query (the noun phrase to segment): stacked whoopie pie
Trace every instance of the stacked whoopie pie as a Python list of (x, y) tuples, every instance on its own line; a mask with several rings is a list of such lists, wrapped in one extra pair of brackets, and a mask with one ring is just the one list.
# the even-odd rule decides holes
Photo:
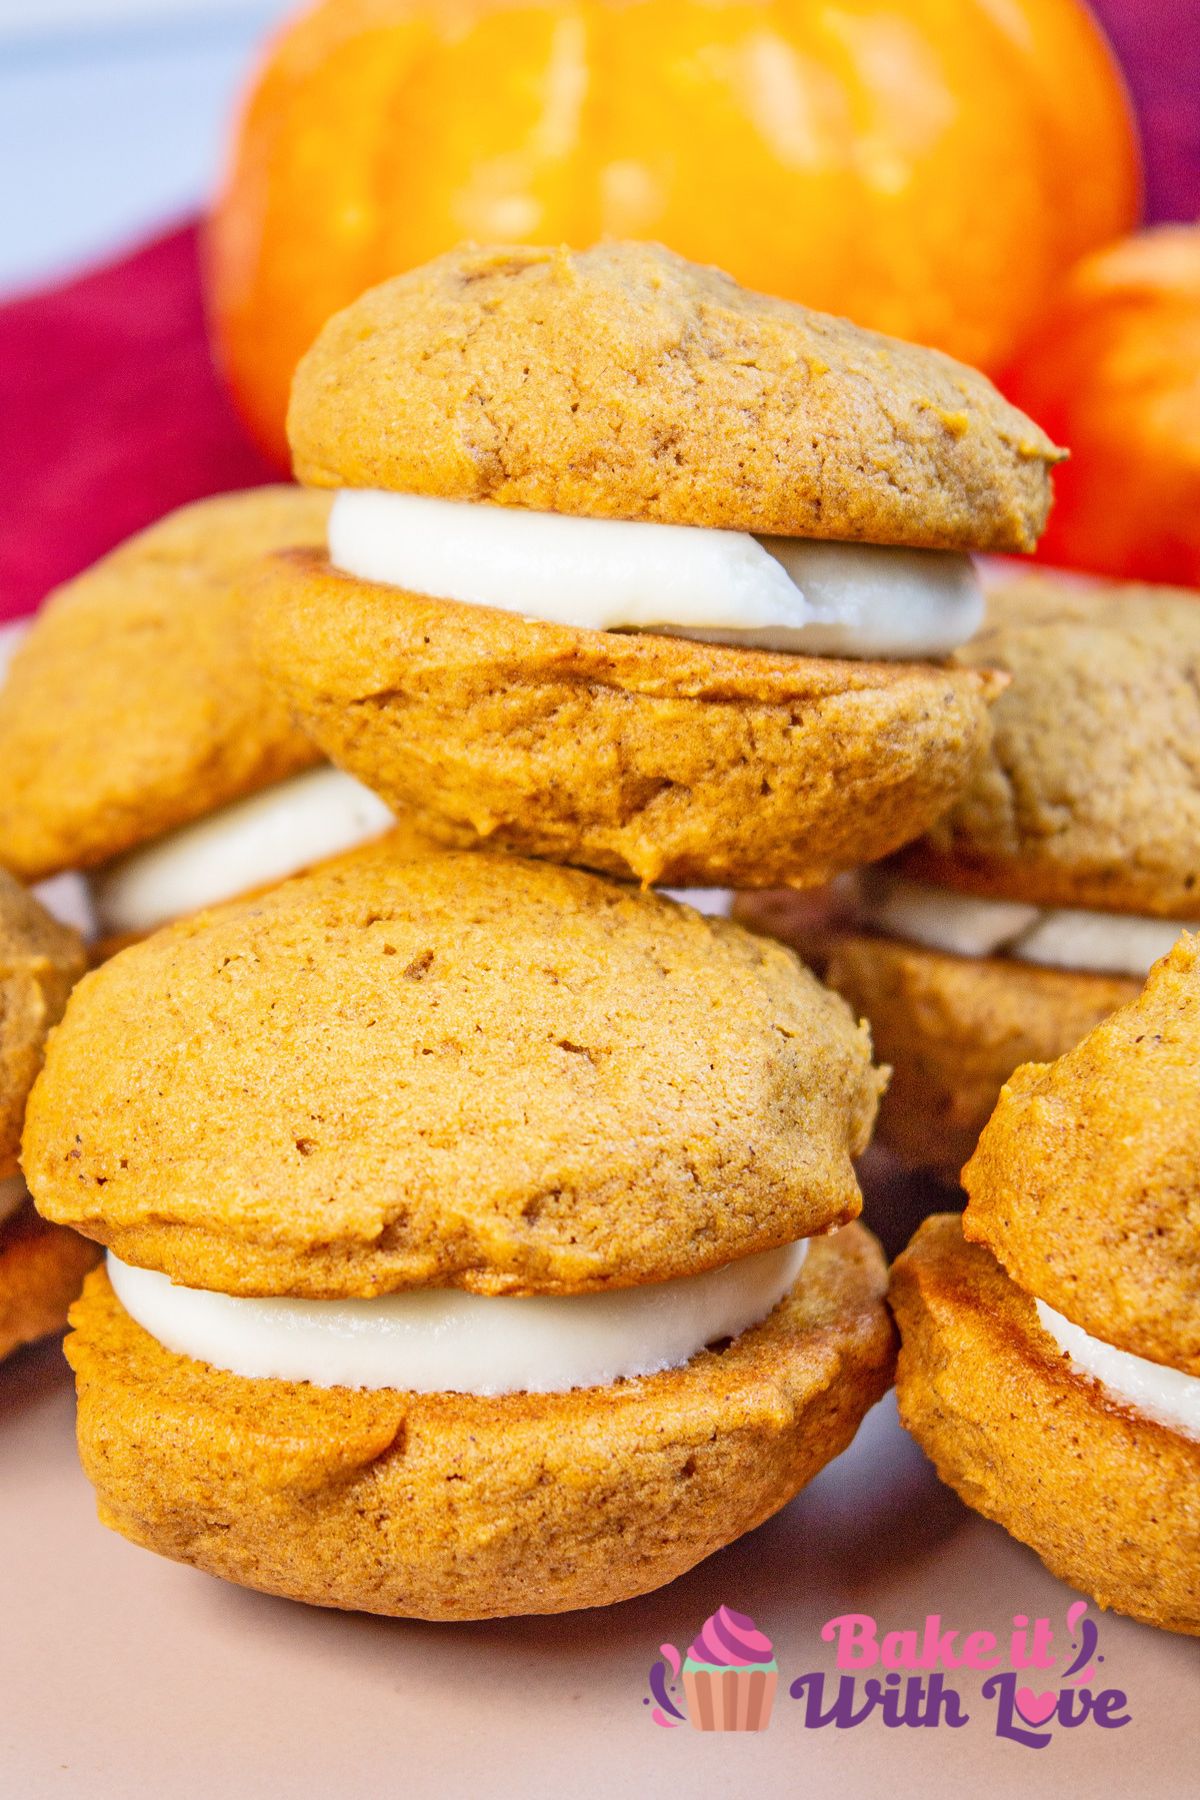
[(994, 677), (934, 661), (975, 629), (981, 604), (966, 549), (1028, 547), (1045, 519), (1053, 447), (972, 370), (772, 300), (640, 245), (587, 252), (463, 251), (371, 293), (328, 326), (298, 375), (291, 424), (301, 478), (342, 487), (330, 510), (329, 549), (275, 555), (246, 586), (263, 673), (323, 750), (429, 838), (391, 836), (270, 891), (173, 924), (85, 978), (54, 1038), (28, 1114), (24, 1166), (41, 1211), (110, 1247), (72, 1316), (82, 1452), (106, 1521), (138, 1541), (231, 1579), (319, 1603), (438, 1619), (598, 1605), (654, 1588), (769, 1515), (845, 1444), (890, 1379), (893, 1349), (879, 1248), (853, 1220), (861, 1203), (851, 1161), (868, 1142), (881, 1080), (850, 1011), (782, 947), (610, 876), (701, 884), (807, 882), (895, 847), (942, 812), (987, 742)]
[(383, 844), (250, 900), (171, 927), (118, 955), (81, 983), (31, 1101), (23, 1158), (40, 1210), (111, 1247), (72, 1312), (81, 1453), (105, 1522), (142, 1544), (232, 1580), (315, 1603), (440, 1619), (560, 1610), (617, 1601), (665, 1582), (774, 1512), (844, 1445), (891, 1379), (894, 1349), (879, 1248), (850, 1218), (860, 1206), (851, 1160), (868, 1139), (878, 1085), (864, 1029), (786, 950), (664, 898), (549, 865), (469, 853), (412, 854)]
[(1052, 1061), (1138, 992), (1150, 967), (1200, 915), (1200, 596), (1175, 590), (1106, 584), (1083, 587), (1046, 575), (1006, 581), (989, 594), (986, 627), (953, 661), (1004, 670), (1012, 680), (993, 708), (994, 741), (963, 794), (925, 837), (837, 894), (834, 923), (816, 920), (788, 895), (743, 896), (736, 915), (808, 952), (825, 977), (870, 1022), (877, 1051), (894, 1071), (880, 1117), (880, 1138), (912, 1166), (926, 1166), (955, 1183), (1008, 1077), (1024, 1061)]
[(970, 1198), (964, 1215), (928, 1219), (893, 1270), (892, 1299), (903, 1337), (897, 1384), (902, 1419), (961, 1498), (1033, 1547), (1054, 1572), (1104, 1605), (1172, 1630), (1200, 1635), (1200, 1035), (1200, 940), (1189, 934), (1152, 971), (1143, 992), (1051, 1065), (1025, 1065), (1010, 1079), (962, 1177)]
[(21, 1346), (62, 1328), (87, 1270), (99, 1259), (94, 1246), (69, 1231), (43, 1222), (32, 1208), (19, 1168), (18, 1155), (27, 1099), (40, 1065), (47, 1034), (64, 1010), (70, 989), (86, 967), (84, 945), (76, 933), (50, 916), (13, 878), (0, 871), (0, 1360)]
[(263, 886), (387, 829), (393, 821), (382, 803), (350, 778), (328, 768), (260, 676), (248, 652), (237, 586), (238, 571), (273, 547), (322, 537), (328, 503), (298, 488), (276, 487), (217, 497), (183, 508), (136, 536), (49, 597), (15, 653), (0, 691), (0, 865), (28, 883), (68, 871), (85, 871), (100, 939), (120, 942), (215, 901)]
[(939, 661), (973, 635), (983, 611), (969, 550), (1028, 551), (1046, 521), (1055, 448), (978, 373), (937, 354), (753, 292), (650, 245), (613, 242), (591, 250), (462, 249), (371, 291), (328, 323), (297, 371), (288, 423), (299, 480), (334, 489), (326, 553), (305, 549), (271, 559), (255, 593), (259, 652), (293, 711), (333, 761), (444, 842), (500, 846), (651, 883), (703, 886), (811, 885), (913, 839), (954, 800), (988, 739), (992, 674)]

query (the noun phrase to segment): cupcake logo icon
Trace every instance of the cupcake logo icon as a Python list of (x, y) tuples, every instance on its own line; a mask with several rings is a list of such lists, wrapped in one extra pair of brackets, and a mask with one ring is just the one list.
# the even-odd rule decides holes
[[(704, 1624), (683, 1659), (674, 1645), (664, 1644), (649, 1677), (653, 1722), (668, 1729), (687, 1722), (700, 1731), (765, 1731), (770, 1721), (778, 1679), (778, 1666), (770, 1639), (759, 1631), (750, 1617), (723, 1605)], [(686, 1711), (678, 1704), (681, 1683)]]

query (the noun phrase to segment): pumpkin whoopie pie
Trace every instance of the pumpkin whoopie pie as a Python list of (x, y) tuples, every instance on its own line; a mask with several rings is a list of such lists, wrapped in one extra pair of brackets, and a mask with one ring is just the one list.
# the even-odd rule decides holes
[(81, 1452), (106, 1522), (142, 1544), (247, 1585), (322, 1604), (431, 1618), (469, 1618), (597, 1605), (653, 1589), (771, 1514), (844, 1446), (890, 1379), (893, 1349), (879, 1248), (851, 1219), (861, 1205), (851, 1160), (868, 1139), (879, 1085), (865, 1030), (786, 950), (664, 898), (558, 867), (477, 853), (416, 853), (385, 844), (154, 935), (84, 979), (54, 1040), (30, 1106), (23, 1155), (38, 1206), (111, 1247), (72, 1314)]
[(215, 497), (183, 508), (134, 537), (51, 596), (15, 651), (0, 690), (0, 862), (27, 883), (68, 870), (88, 871), (99, 935), (108, 939), (139, 935), (180, 914), (280, 878), (386, 829), (391, 817), (376, 797), (328, 766), (263, 682), (247, 650), (235, 577), (244, 564), (283, 544), (322, 540), (328, 503), (321, 495), (283, 486)]
[(986, 628), (954, 661), (1005, 670), (1012, 680), (993, 708), (993, 744), (964, 793), (925, 837), (836, 896), (831, 918), (817, 922), (788, 895), (745, 896), (735, 915), (799, 947), (870, 1023), (878, 1053), (893, 1069), (878, 1136), (906, 1161), (956, 1181), (1007, 1079), (1021, 1062), (1053, 1060), (1139, 991), (1148, 968), (1200, 914), (1200, 596), (1176, 590), (1072, 583), (1048, 575), (1004, 582), (989, 596)]
[(963, 1218), (945, 1215), (927, 1221), (894, 1267), (891, 1298), (903, 1337), (897, 1381), (901, 1418), (962, 1498), (1034, 1548), (1052, 1570), (1102, 1604), (1172, 1630), (1200, 1634), (1200, 1034), (1200, 940), (1189, 934), (1152, 971), (1144, 991), (1053, 1064), (1022, 1066), (1010, 1080), (963, 1176), (970, 1198)]
[(988, 740), (989, 673), (937, 662), (974, 632), (982, 607), (968, 550), (1030, 550), (1046, 520), (1055, 447), (979, 374), (942, 356), (757, 293), (651, 245), (613, 242), (588, 250), (465, 247), (370, 291), (327, 324), (296, 373), (288, 426), (299, 480), (335, 490), (327, 548), (273, 556), (253, 584), (259, 654), (289, 704), (331, 759), (447, 844), (488, 843), (651, 883), (702, 886), (810, 885), (912, 839), (948, 806)]
[(12, 877), (0, 870), (0, 1356), (65, 1326), (68, 1306), (78, 1293), (85, 1273), (99, 1258), (94, 1244), (64, 1228), (45, 1223), (35, 1214), (19, 1169), (18, 1154), (27, 1098), (41, 1063), (47, 1033), (63, 1013), (69, 990), (85, 969), (85, 947), (77, 934), (51, 917)]

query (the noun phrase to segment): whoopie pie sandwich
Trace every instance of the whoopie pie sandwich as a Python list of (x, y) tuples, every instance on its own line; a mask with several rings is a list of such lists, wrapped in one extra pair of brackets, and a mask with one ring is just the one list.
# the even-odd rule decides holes
[(760, 294), (651, 245), (614, 242), (590, 250), (465, 247), (370, 291), (327, 323), (296, 373), (288, 424), (298, 480), (334, 491), (326, 546), (273, 556), (251, 589), (262, 668), (329, 758), (445, 844), (494, 846), (662, 885), (810, 886), (853, 864), (878, 858), (925, 830), (953, 800), (987, 742), (995, 676), (943, 660), (976, 631), (983, 605), (968, 551), (1029, 551), (1046, 519), (1055, 447), (980, 374), (944, 356)]
[(788, 895), (748, 895), (737, 901), (736, 916), (794, 944), (870, 1024), (877, 1052), (894, 1072), (880, 1115), (879, 1138), (913, 1166), (928, 1166), (955, 1183), (1007, 1079), (1023, 1061), (1053, 1061), (1119, 1006), (1136, 997), (1151, 966), (1200, 913), (1200, 595), (1170, 589), (1079, 583), (1042, 575), (1007, 581), (989, 594), (986, 627), (953, 660), (1003, 670), (1011, 681), (992, 709), (993, 741), (965, 790), (928, 833), (886, 864), (839, 888), (831, 924)]
[(553, 1611), (612, 1602), (661, 1585), (779, 1509), (844, 1445), (891, 1380), (893, 1341), (879, 1247), (861, 1225), (852, 1159), (867, 1143), (880, 1083), (865, 1030), (786, 950), (688, 907), (578, 871), (474, 852), (418, 854), (384, 842), (252, 899), (179, 923), (124, 951), (80, 983), (30, 1102), (23, 1159), (40, 1210), (109, 1247), (72, 1314), (81, 1453), (105, 1522), (139, 1543), (233, 1581), (319, 1604), (443, 1620)]
[(18, 1157), (27, 1098), (41, 1064), (47, 1034), (63, 1012), (69, 992), (85, 969), (85, 950), (79, 935), (50, 916), (34, 897), (0, 869), (0, 1360), (23, 1345), (64, 1328), (68, 1305), (78, 1295), (85, 1272), (99, 1260), (95, 1245), (65, 1228), (45, 1223), (35, 1212), (20, 1171)]
[(322, 540), (328, 503), (321, 495), (281, 486), (219, 496), (184, 507), (134, 537), (50, 596), (15, 651), (0, 689), (0, 864), (28, 883), (67, 871), (86, 871), (99, 937), (119, 941), (225, 898), (264, 886), (388, 829), (392, 818), (378, 798), (327, 765), (262, 679), (248, 650), (237, 578), (244, 565), (285, 544)]
[(928, 1219), (894, 1267), (891, 1296), (903, 1339), (896, 1384), (902, 1420), (961, 1498), (1032, 1547), (1055, 1574), (1106, 1606), (1171, 1630), (1200, 1635), (1200, 987), (1200, 940), (1188, 933), (1152, 971), (1143, 991), (1053, 1064), (1024, 1066), (1010, 1079), (962, 1177), (970, 1198), (964, 1215)]

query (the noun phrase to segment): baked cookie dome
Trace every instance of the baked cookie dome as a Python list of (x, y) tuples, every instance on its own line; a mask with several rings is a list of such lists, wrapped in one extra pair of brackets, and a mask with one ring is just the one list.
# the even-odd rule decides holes
[(617, 241), (586, 249), (465, 246), (370, 290), (328, 322), (297, 370), (287, 422), (297, 478), (314, 486), (383, 489), (574, 515), (657, 521), (777, 535), (970, 550), (1026, 551), (1035, 547), (1050, 505), (1049, 469), (1063, 454), (980, 373), (945, 356), (780, 299), (745, 290), (722, 272), (688, 262), (655, 244)]
[(1032, 1546), (1053, 1571), (1100, 1602), (1169, 1629), (1200, 1635), (1200, 1244), (1196, 1170), (1200, 1109), (1196, 1039), (1200, 1028), (1200, 948), (1189, 934), (1152, 971), (1144, 991), (1051, 1065), (1024, 1065), (1010, 1080), (963, 1176), (970, 1200), (962, 1220), (945, 1216), (926, 1221), (893, 1269), (891, 1297), (903, 1339), (897, 1381), (901, 1418), (964, 1500)]
[(71, 989), (86, 968), (86, 952), (78, 934), (51, 916), (18, 882), (0, 868), (0, 1181), (16, 1175), (23, 1119), (28, 1095), (41, 1065), (47, 1034), (62, 1016)]
[(963, 1227), (968, 1240), (986, 1244), (1015, 1280), (1090, 1334), (1132, 1355), (1200, 1377), (1200, 940), (1188, 933), (1151, 973), (1144, 990), (1053, 1063), (1024, 1065), (1008, 1081), (962, 1177), (969, 1196)]
[(68, 1305), (78, 1294), (84, 1273), (98, 1260), (95, 1246), (71, 1232), (42, 1222), (29, 1202), (19, 1173), (18, 1152), (27, 1098), (42, 1061), (47, 1035), (63, 1012), (71, 986), (83, 972), (87, 958), (79, 935), (50, 916), (12, 877), (0, 870), (0, 1359), (21, 1345), (63, 1328)]
[(40, 1218), (27, 1199), (0, 1221), (0, 1360), (26, 1345), (62, 1331), (67, 1322), (68, 1310), (81, 1291), (85, 1276), (99, 1262), (101, 1253), (95, 1244), (68, 1229), (48, 1224)]
[(347, 577), (313, 551), (273, 558), (251, 584), (258, 650), (282, 692), (328, 755), (435, 838), (463, 846), (480, 843), (654, 883), (703, 886), (821, 880), (861, 858), (885, 854), (949, 805), (987, 744), (992, 680), (983, 674), (910, 664), (854, 663), (551, 624), (488, 608), (429, 599)]
[(665, 1372), (582, 1390), (483, 1398), (469, 1394), (355, 1390), (242, 1378), (167, 1350), (129, 1317), (98, 1270), (75, 1308), (66, 1352), (78, 1376), (80, 1449), (104, 1523), (144, 1546), (232, 1581), (311, 1603), (429, 1619), (485, 1618), (605, 1605), (660, 1586), (771, 1515), (850, 1442), (862, 1416), (890, 1385), (894, 1349), (882, 1255), (864, 1228), (853, 1225), (815, 1243), (792, 1291), (762, 1324)]
[(926, 836), (831, 898), (822, 919), (801, 896), (742, 894), (734, 916), (797, 947), (871, 1024), (878, 1053), (894, 1073), (880, 1116), (879, 1137), (905, 1161), (955, 1183), (1008, 1078), (1022, 1062), (1053, 1062), (1116, 1008), (1138, 997), (1146, 972), (1200, 913), (1200, 699), (1200, 596), (1179, 591), (1075, 582), (1042, 575), (1003, 580), (989, 596), (986, 629), (952, 661), (1004, 671), (1011, 680), (992, 708), (993, 740), (963, 794)]
[(0, 798), (0, 860), (27, 880), (70, 869), (84, 871), (97, 958), (179, 917), (237, 895), (256, 891), (378, 836), (396, 822), (381, 800), (347, 775), (328, 766), (260, 676), (248, 651), (237, 573), (269, 549), (322, 538), (328, 505), (321, 495), (281, 486), (220, 496), (183, 508), (133, 538), (52, 596), (21, 642), (0, 688), (0, 765), (7, 775)]
[(993, 742), (962, 795), (922, 841), (906, 851), (901, 861), (909, 874), (962, 891), (1050, 907), (1087, 908), (1183, 920), (1200, 918), (1200, 600), (1192, 591), (1122, 584), (1082, 586), (1050, 577), (1029, 576), (1005, 585), (989, 598), (989, 617), (980, 635), (952, 657), (955, 664), (1005, 671), (1012, 679), (992, 710)]
[(1136, 978), (1036, 966), (997, 958), (953, 956), (865, 932), (845, 930), (833, 937), (821, 977), (848, 1001), (857, 1016), (869, 1020), (877, 1057), (893, 1071), (880, 1107), (879, 1136), (908, 1166), (931, 1169), (947, 1182), (956, 1183), (1013, 1069), (1024, 1062), (1053, 1060), (1140, 990)]
[(867, 1144), (880, 1085), (865, 1030), (786, 950), (673, 902), (567, 869), (471, 853), (417, 854), (383, 844), (252, 900), (179, 924), (124, 952), (78, 988), (31, 1101), (23, 1149), (27, 1178), (43, 1214), (107, 1243), (121, 1258), (230, 1295), (366, 1296), (428, 1285), (494, 1293), (570, 1293), (673, 1279), (837, 1226), (860, 1210), (851, 1159)]
[(959, 1217), (941, 1214), (926, 1221), (894, 1266), (889, 1296), (902, 1334), (896, 1391), (902, 1421), (963, 1501), (1033, 1548), (1053, 1573), (1103, 1606), (1172, 1631), (1200, 1635), (1200, 1440), (1140, 1413), (1075, 1370), (1041, 1322), (1033, 1299), (1005, 1273), (986, 1247), (965, 1242)]
[(927, 828), (960, 792), (987, 743), (991, 675), (938, 662), (975, 629), (978, 598), (965, 549), (1031, 548), (1045, 520), (1055, 448), (981, 376), (941, 356), (742, 289), (655, 246), (611, 243), (589, 251), (465, 248), (370, 292), (329, 322), (297, 372), (289, 425), (300, 479), (336, 488), (328, 551), (273, 557), (248, 588), (262, 667), (329, 757), (446, 845), (488, 844), (652, 883), (809, 886), (854, 862), (882, 856)]
[(865, 1032), (788, 952), (676, 902), (570, 869), (474, 853), (416, 853), (400, 839), (156, 934), (85, 978), (54, 1041), (30, 1105), (24, 1152), (30, 1182), (47, 1217), (73, 1220), (111, 1250), (72, 1316), (81, 1451), (105, 1522), (139, 1543), (237, 1582), (314, 1603), (439, 1620), (602, 1605), (661, 1585), (784, 1505), (849, 1439), (890, 1381), (895, 1349), (879, 1246), (849, 1218), (860, 1206), (851, 1160), (868, 1138), (879, 1084)]
[(328, 507), (325, 497), (293, 487), (273, 487), (204, 500), (176, 511), (130, 540), (50, 596), (15, 655), (0, 694), (0, 863), (28, 881), (71, 869), (88, 869), (318, 762), (319, 754), (263, 682), (247, 653), (234, 579), (241, 566), (285, 544), (321, 541)]

